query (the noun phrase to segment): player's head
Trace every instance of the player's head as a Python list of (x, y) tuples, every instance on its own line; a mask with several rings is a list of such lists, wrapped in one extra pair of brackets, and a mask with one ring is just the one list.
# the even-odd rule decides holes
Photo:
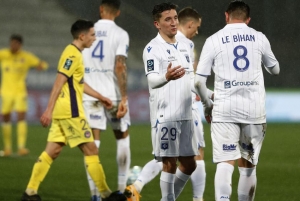
[(18, 52), (21, 48), (23, 43), (23, 39), (22, 35), (18, 34), (12, 34), (10, 37), (10, 49), (12, 53), (14, 53)]
[(232, 1), (231, 1), (226, 10), (225, 15), (226, 19), (226, 23), (230, 23), (243, 22), (247, 24), (250, 22), (250, 7), (244, 2), (240, 0), (234, 0)]
[(84, 48), (86, 48), (90, 47), (95, 40), (96, 39), (95, 34), (94, 27), (94, 23), (91, 21), (84, 20), (80, 19), (81, 20), (77, 20), (71, 27), (71, 33), (73, 37), (74, 40), (79, 41)]
[(199, 13), (194, 9), (190, 7), (186, 7), (179, 11), (178, 15), (179, 23), (180, 30), (183, 31), (187, 38), (191, 39), (196, 35), (198, 34), (198, 30), (201, 25), (201, 17)]
[(176, 9), (177, 9), (177, 5), (170, 3), (160, 3), (162, 4), (155, 5), (152, 11), (153, 18), (155, 27), (159, 30), (159, 32), (164, 34), (168, 36), (175, 36), (177, 32), (178, 21), (178, 17)]
[(100, 14), (101, 18), (109, 18), (113, 17), (113, 19), (118, 16), (120, 15), (120, 10), (121, 0), (102, 0), (100, 6)]

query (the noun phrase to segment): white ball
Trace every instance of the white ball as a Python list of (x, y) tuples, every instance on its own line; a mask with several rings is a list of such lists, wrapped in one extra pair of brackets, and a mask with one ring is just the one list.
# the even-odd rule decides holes
[(141, 171), (142, 171), (142, 167), (138, 166), (133, 166), (129, 171), (129, 173), (127, 181), (127, 185), (130, 185), (134, 183), (138, 177)]

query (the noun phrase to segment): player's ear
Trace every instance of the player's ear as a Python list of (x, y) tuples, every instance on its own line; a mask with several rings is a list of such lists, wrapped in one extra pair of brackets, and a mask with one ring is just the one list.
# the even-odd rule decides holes
[(119, 16), (121, 11), (119, 9), (116, 13), (115, 17), (118, 17)]
[(154, 21), (154, 25), (157, 29), (161, 29), (160, 28), (158, 21)]
[(100, 6), (99, 9), (100, 16), (103, 14), (104, 10), (103, 6)]
[(244, 22), (248, 25), (251, 19), (250, 17), (248, 18), (246, 18), (248, 19)]

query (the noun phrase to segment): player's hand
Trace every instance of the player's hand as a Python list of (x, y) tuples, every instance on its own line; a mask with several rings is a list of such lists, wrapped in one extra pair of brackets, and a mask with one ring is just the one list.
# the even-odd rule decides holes
[(200, 96), (196, 94), (195, 100), (197, 101), (201, 101), (201, 100)]
[(51, 112), (46, 109), (46, 110), (42, 115), (40, 118), (40, 121), (43, 127), (48, 127), (50, 125), (52, 118), (52, 112)]
[(105, 108), (110, 109), (112, 109), (113, 105), (111, 100), (103, 96), (101, 96), (101, 98), (99, 100)]
[(119, 120), (121, 118), (124, 117), (127, 112), (128, 108), (127, 110), (127, 97), (126, 99), (122, 99), (118, 106), (118, 110), (116, 116)]
[(172, 64), (171, 62), (170, 62), (167, 68), (167, 72), (165, 76), (166, 76), (167, 81), (174, 80), (176, 80), (184, 76), (185, 74), (185, 69), (183, 67), (179, 66), (177, 66), (173, 68), (171, 68)]
[(207, 122), (208, 123), (210, 124), (212, 120), (212, 113), (213, 105), (210, 101), (207, 103), (203, 103), (203, 105), (204, 115)]

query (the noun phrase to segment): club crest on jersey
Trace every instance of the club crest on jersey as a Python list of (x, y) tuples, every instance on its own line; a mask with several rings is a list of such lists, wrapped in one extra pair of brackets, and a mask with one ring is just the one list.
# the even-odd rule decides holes
[(161, 143), (161, 149), (165, 150), (168, 149), (168, 142), (165, 142)]
[(88, 67), (85, 68), (85, 73), (90, 73), (90, 68)]
[(170, 50), (167, 49), (166, 51), (170, 54)]
[(152, 47), (149, 46), (147, 49), (148, 53), (151, 51)]
[(229, 81), (224, 81), (224, 88), (226, 88), (224, 89), (231, 88), (231, 82)]
[(65, 63), (63, 68), (67, 70), (69, 70), (71, 66), (73, 61), (71, 59), (67, 59)]
[(148, 72), (155, 70), (154, 69), (154, 60), (152, 59), (148, 60), (147, 61), (147, 68)]
[(193, 48), (193, 43), (190, 43), (190, 48)]
[(185, 54), (186, 59), (189, 64), (190, 62), (190, 58), (188, 54)]

